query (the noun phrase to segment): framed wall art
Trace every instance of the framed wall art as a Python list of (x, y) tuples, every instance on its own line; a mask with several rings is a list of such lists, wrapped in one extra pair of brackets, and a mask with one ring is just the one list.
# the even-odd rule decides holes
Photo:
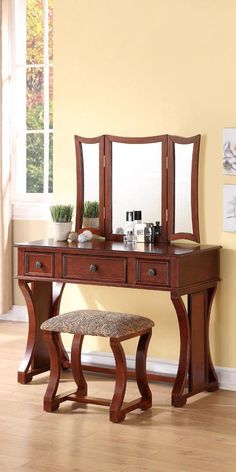
[(223, 133), (223, 173), (229, 175), (236, 175), (236, 128), (224, 128)]
[(236, 231), (236, 185), (224, 185), (223, 189), (224, 197), (224, 211), (223, 226), (223, 230), (225, 231), (232, 232)]

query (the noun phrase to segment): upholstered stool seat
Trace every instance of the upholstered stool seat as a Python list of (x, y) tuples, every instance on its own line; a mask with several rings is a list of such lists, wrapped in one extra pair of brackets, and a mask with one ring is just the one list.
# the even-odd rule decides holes
[[(50, 412), (54, 411), (58, 408), (60, 403), (67, 400), (76, 401), (80, 403), (91, 403), (103, 405), (110, 407), (110, 420), (114, 422), (121, 422), (125, 417), (126, 413), (138, 408), (145, 410), (151, 407), (152, 401), (151, 392), (148, 385), (146, 370), (146, 359), (148, 347), (154, 325), (153, 321), (143, 316), (116, 312), (93, 310), (78, 310), (50, 318), (41, 325), (49, 349), (51, 366), (49, 382), (44, 398), (44, 410)], [(84, 335), (101, 336), (110, 338), (110, 344), (114, 355), (116, 366), (115, 373), (116, 377), (115, 390), (112, 400), (108, 400), (97, 398), (87, 396), (87, 384), (83, 375), (81, 363), (81, 352)], [(71, 355), (71, 365), (73, 376), (77, 386), (75, 391), (66, 393), (62, 395), (56, 395), (60, 379), (61, 372), (60, 345), (60, 333), (70, 333), (74, 335), (72, 344)], [(140, 337), (137, 349), (135, 370), (137, 383), (141, 397), (128, 403), (123, 402), (125, 394), (127, 378), (127, 371), (125, 355), (122, 347), (121, 342), (136, 336)]]

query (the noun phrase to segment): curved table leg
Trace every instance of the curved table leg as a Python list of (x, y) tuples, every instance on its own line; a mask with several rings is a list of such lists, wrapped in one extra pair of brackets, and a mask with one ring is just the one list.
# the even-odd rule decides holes
[(214, 368), (212, 360), (210, 351), (209, 338), (209, 334), (210, 314), (212, 305), (216, 290), (216, 287), (212, 287), (214, 288), (209, 289), (207, 295), (207, 310), (206, 331), (206, 348), (208, 360), (208, 369), (207, 376), (208, 386), (207, 390), (210, 391), (214, 391), (218, 389), (218, 380), (216, 372)]
[[(41, 330), (40, 329), (42, 322), (55, 315), (58, 314), (60, 305), (61, 298), (64, 287), (64, 283), (57, 283), (54, 290), (52, 282), (36, 281), (31, 283), (31, 288), (27, 281), (23, 280), (19, 280), (19, 286), (24, 296), (28, 312), (29, 323), (27, 343), (24, 358), (20, 365), (18, 372), (18, 382), (24, 384), (29, 382), (32, 380), (33, 376), (50, 369), (50, 361), (47, 347)], [(60, 342), (61, 359), (63, 363), (68, 359), (62, 343)]]
[(190, 329), (188, 315), (184, 304), (181, 297), (176, 297), (171, 294), (171, 299), (174, 305), (178, 319), (180, 335), (180, 351), (178, 371), (172, 392), (172, 405), (178, 407), (185, 406), (187, 397), (184, 394), (184, 390), (186, 385), (189, 367), (190, 361)]
[(58, 409), (60, 403), (57, 398), (56, 395), (58, 388), (59, 383), (61, 374), (61, 367), (60, 354), (59, 333), (56, 332), (44, 331), (44, 338), (47, 344), (50, 357), (50, 373), (48, 385), (45, 393), (43, 402), (44, 410), (48, 412), (52, 412)]
[[(55, 316), (59, 314), (61, 300), (65, 285), (65, 283), (58, 282), (54, 282), (56, 283), (53, 283), (53, 297), (52, 312), (50, 316)], [(60, 355), (62, 368), (66, 369), (70, 366), (69, 357), (66, 351), (62, 342), (61, 335), (59, 335), (58, 342), (60, 351)]]
[(183, 406), (186, 402), (187, 398), (203, 391), (215, 391), (218, 387), (217, 376), (211, 358), (209, 342), (209, 325), (211, 308), (214, 296), (216, 290), (216, 286), (194, 293), (188, 294), (188, 308), (187, 310), (180, 296), (173, 293), (171, 296), (172, 301), (175, 307), (178, 319), (180, 334), (180, 352), (179, 365), (177, 375), (172, 392), (172, 405), (179, 407)]

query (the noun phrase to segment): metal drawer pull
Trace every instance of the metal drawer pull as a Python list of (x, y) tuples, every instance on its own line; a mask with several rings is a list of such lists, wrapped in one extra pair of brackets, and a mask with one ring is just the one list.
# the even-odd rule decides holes
[(93, 272), (97, 271), (97, 266), (93, 264), (91, 264), (89, 268), (90, 271)]
[(39, 269), (43, 267), (43, 265), (40, 261), (36, 261), (35, 264), (35, 268)]
[(156, 271), (155, 269), (151, 268), (152, 269), (148, 269), (148, 275), (151, 276), (155, 276), (157, 272)]

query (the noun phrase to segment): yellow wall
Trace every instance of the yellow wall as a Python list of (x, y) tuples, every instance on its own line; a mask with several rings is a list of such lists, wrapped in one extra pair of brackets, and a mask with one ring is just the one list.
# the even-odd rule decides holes
[[(220, 285), (212, 311), (211, 336), (213, 359), (216, 364), (227, 367), (236, 367), (236, 349), (234, 323), (235, 311), (236, 249), (235, 234), (222, 232), (222, 193), (223, 183), (236, 183), (236, 177), (222, 176), (222, 131), (224, 127), (236, 127), (235, 86), (236, 65), (235, 32), (236, 0), (177, 0), (54, 0), (54, 118), (55, 140), (55, 200), (75, 201), (75, 159), (73, 135), (93, 136), (106, 133), (128, 136), (143, 136), (165, 133), (189, 136), (200, 133), (202, 137), (200, 157), (200, 222), (202, 243), (222, 244), (221, 273), (223, 280)], [(72, 309), (78, 306), (100, 307), (146, 314), (157, 322), (150, 350), (150, 356), (174, 359), (178, 357), (178, 328), (175, 314), (170, 302), (168, 294), (149, 291), (91, 287), (67, 287), (62, 309)], [(17, 223), (16, 235), (20, 228), (24, 223)], [(90, 348), (96, 346), (90, 342)]]

